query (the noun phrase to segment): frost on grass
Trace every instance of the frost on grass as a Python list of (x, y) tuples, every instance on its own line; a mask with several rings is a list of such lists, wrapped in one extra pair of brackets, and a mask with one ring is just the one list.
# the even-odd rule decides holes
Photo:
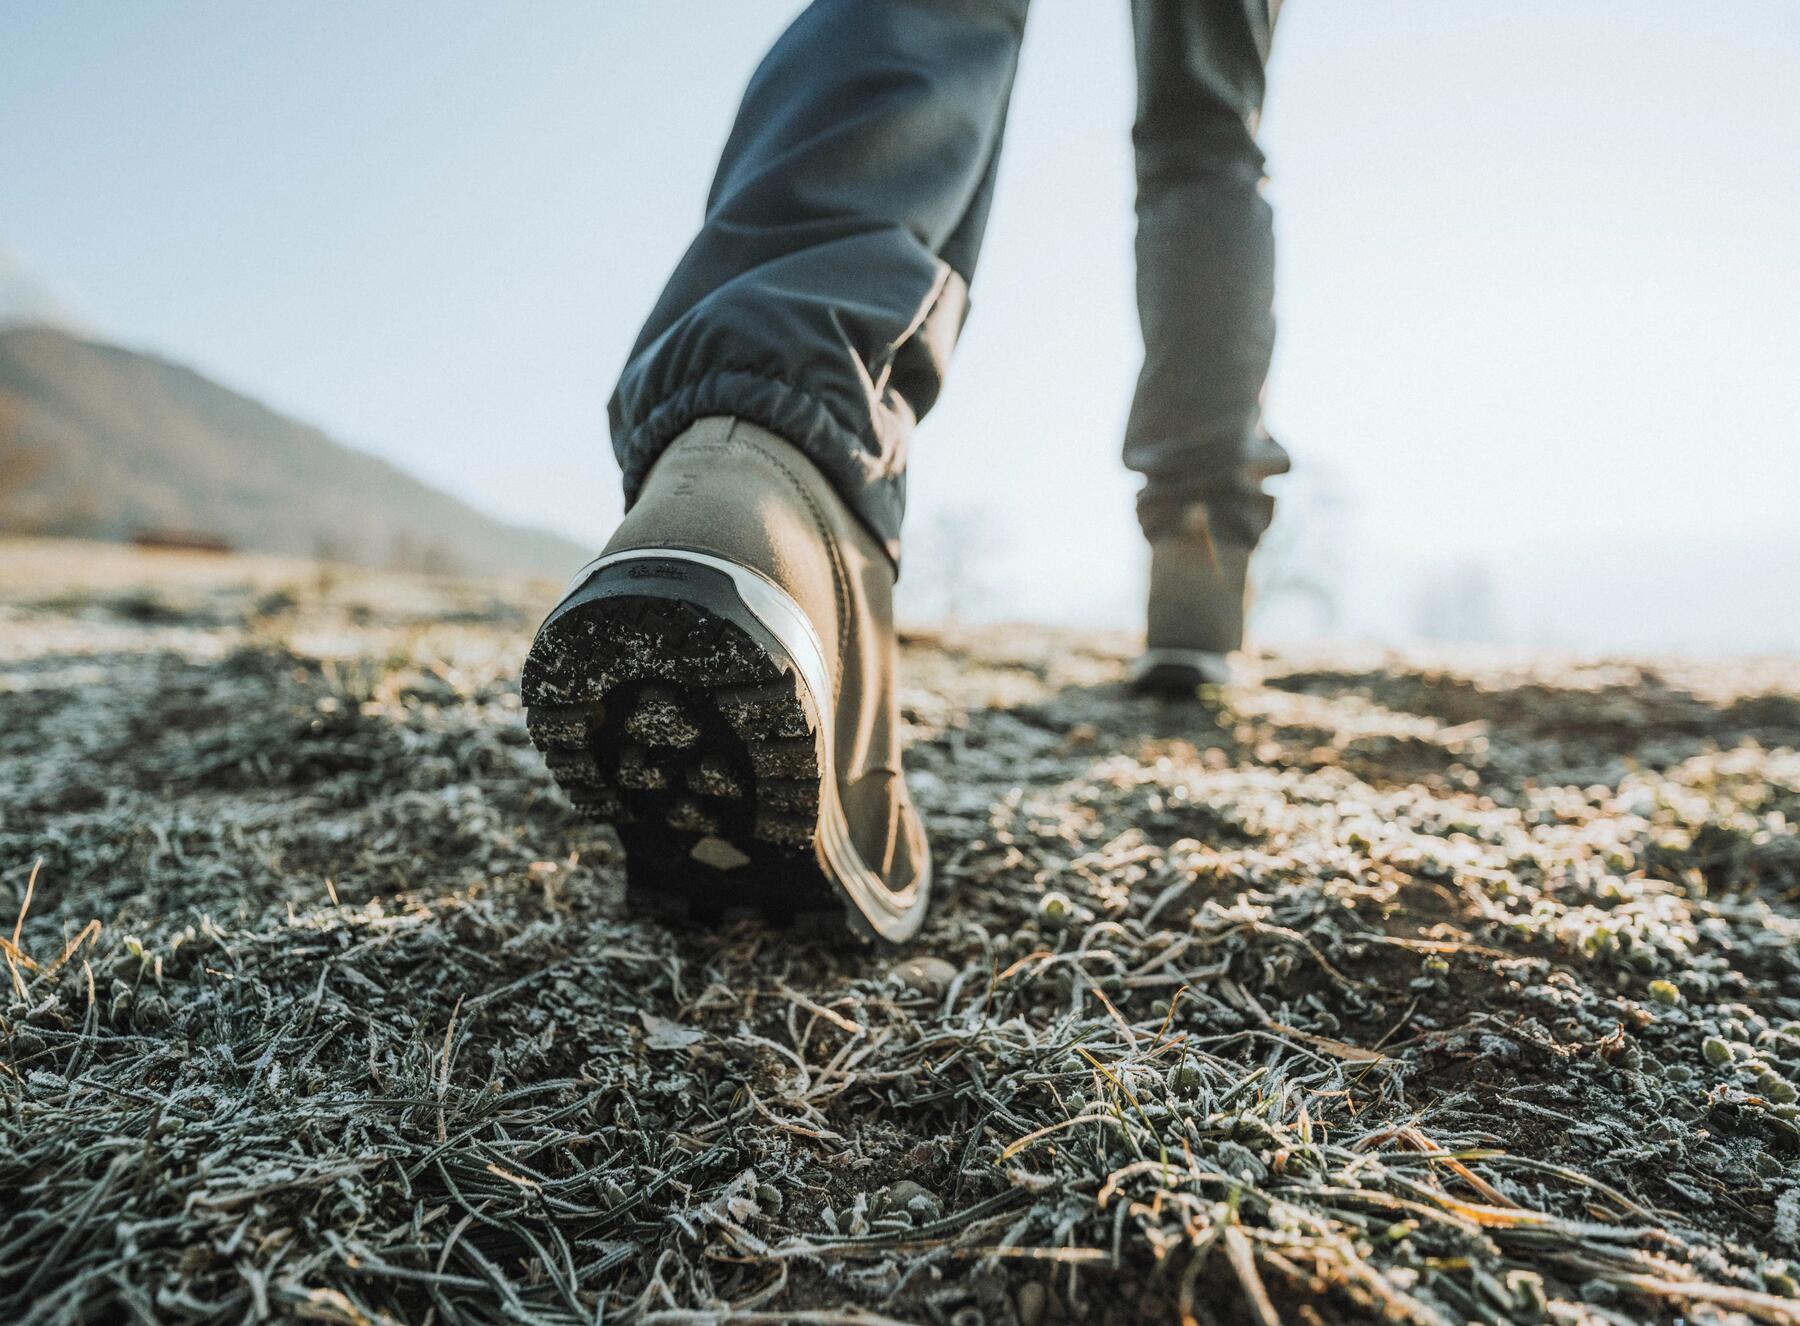
[(1119, 655), (1089, 640), (1017, 632), (908, 640), (905, 703), (917, 793), (933, 829), (943, 895), (923, 936), (899, 954), (798, 939), (754, 925), (676, 933), (623, 916), (616, 843), (563, 807), (525, 740), (513, 680), (541, 599), (499, 587), (353, 578), (273, 584), (228, 560), (174, 579), (147, 557), (137, 582), (98, 594), (14, 584), (0, 607), (0, 983), (0, 1321), (903, 1322), (1800, 1322), (1792, 1258), (1800, 1256), (1800, 837), (1800, 677), (1781, 665), (1431, 667), (1401, 659), (1267, 660), (1266, 682), (1177, 708), (1124, 695)]

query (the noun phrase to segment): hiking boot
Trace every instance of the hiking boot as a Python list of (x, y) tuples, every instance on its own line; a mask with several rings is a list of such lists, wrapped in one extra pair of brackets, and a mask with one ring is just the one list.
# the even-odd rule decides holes
[(1132, 669), (1130, 684), (1142, 693), (1192, 697), (1199, 685), (1224, 684), (1229, 678), (1228, 655), (1242, 646), (1247, 596), (1248, 547), (1213, 537), (1203, 506), (1190, 506), (1177, 530), (1152, 541), (1147, 647)]
[(747, 910), (791, 921), (849, 913), (853, 928), (895, 942), (911, 937), (922, 922), (931, 882), (927, 842), (900, 772), (891, 560), (802, 452), (760, 427), (725, 417), (698, 421), (666, 449), (602, 555), (582, 569), (538, 631), (523, 669), (521, 687), (531, 737), (573, 804), (616, 826), (626, 851), (629, 902), (667, 917), (705, 921)]

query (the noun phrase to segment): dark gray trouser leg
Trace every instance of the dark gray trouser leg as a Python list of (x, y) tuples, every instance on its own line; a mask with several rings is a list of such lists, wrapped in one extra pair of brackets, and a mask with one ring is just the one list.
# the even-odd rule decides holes
[(1145, 356), (1126, 432), (1124, 463), (1146, 477), (1137, 508), (1146, 534), (1153, 539), (1180, 528), (1190, 506), (1204, 507), (1213, 535), (1252, 547), (1271, 521), (1274, 499), (1262, 491), (1263, 478), (1288, 469), (1287, 455), (1261, 428), (1261, 397), (1272, 353), (1274, 248), (1271, 210), (1261, 194), (1265, 163), (1254, 137), (1262, 103), (1276, 0), (1132, 0), (1140, 96), (1133, 132), (1138, 182), (1137, 287)]
[(697, 418), (728, 413), (760, 424), (802, 448), (898, 560), (907, 435), (934, 402), (967, 309), (967, 290), (980, 245), (1027, 6), (1026, 0), (816, 0), (780, 39), (751, 80), (715, 178), (702, 230), (681, 260), (631, 353), (610, 405), (612, 432), (629, 504), (660, 450)]

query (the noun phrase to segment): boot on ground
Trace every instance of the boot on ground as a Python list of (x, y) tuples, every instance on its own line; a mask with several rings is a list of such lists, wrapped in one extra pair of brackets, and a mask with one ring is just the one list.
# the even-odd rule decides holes
[(804, 455), (776, 435), (742, 420), (701, 419), (665, 449), (612, 540), (578, 575), (536, 635), (520, 679), (530, 735), (573, 804), (616, 826), (627, 853), (628, 899), (635, 907), (678, 919), (710, 920), (745, 911), (799, 922), (848, 913), (854, 929), (894, 942), (910, 938), (922, 922), (932, 881), (927, 841), (903, 780), (898, 737), (892, 561)]
[(1152, 541), (1146, 648), (1133, 667), (1130, 678), (1133, 688), (1143, 693), (1191, 698), (1200, 686), (1224, 684), (1230, 677), (1229, 656), (1243, 646), (1250, 548), (1213, 535), (1203, 506), (1190, 506), (1178, 528)]

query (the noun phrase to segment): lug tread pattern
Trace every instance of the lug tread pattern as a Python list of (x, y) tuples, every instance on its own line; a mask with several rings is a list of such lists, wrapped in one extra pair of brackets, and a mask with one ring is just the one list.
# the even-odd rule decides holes
[(804, 701), (792, 660), (773, 653), (739, 625), (702, 604), (678, 598), (618, 594), (579, 601), (546, 624), (533, 644), (520, 680), (528, 733), (562, 790), (576, 808), (617, 828), (627, 853), (628, 905), (668, 921), (709, 923), (753, 911), (824, 933), (839, 933), (846, 903), (821, 872), (815, 848), (822, 762), (817, 717)]

